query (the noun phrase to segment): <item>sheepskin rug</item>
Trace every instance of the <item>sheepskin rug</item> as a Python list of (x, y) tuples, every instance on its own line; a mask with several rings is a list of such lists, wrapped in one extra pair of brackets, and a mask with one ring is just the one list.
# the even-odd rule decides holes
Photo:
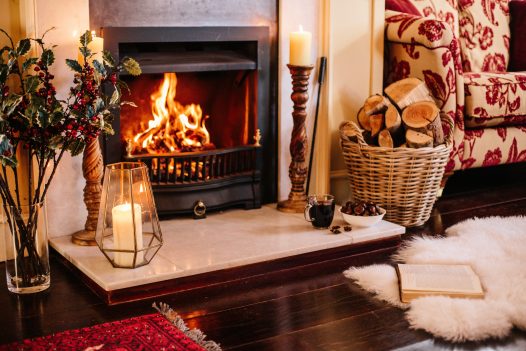
[(526, 331), (526, 217), (502, 217), (474, 218), (457, 224), (447, 229), (445, 238), (418, 237), (410, 241), (392, 257), (398, 262), (417, 264), (469, 264), (479, 276), (485, 292), (485, 299), (471, 299), (451, 298), (439, 296), (418, 298), (407, 304), (401, 303), (399, 298), (398, 281), (395, 269), (389, 265), (375, 265), (363, 267), (352, 267), (344, 272), (345, 276), (353, 280), (364, 289), (375, 294), (378, 298), (398, 307), (406, 309), (406, 318), (412, 328), (424, 330), (436, 336), (452, 342), (478, 341), (490, 338), (502, 338), (508, 335), (514, 326)]

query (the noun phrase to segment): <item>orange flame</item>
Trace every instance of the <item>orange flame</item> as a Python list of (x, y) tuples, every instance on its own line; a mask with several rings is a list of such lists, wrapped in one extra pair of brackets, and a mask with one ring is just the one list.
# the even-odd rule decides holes
[(213, 146), (210, 142), (210, 135), (205, 125), (205, 121), (208, 117), (203, 118), (202, 110), (199, 104), (183, 105), (175, 100), (177, 83), (177, 78), (175, 73), (165, 73), (163, 81), (158, 90), (151, 95), (152, 105), (152, 113), (153, 119), (148, 122), (148, 128), (134, 136), (132, 140), (132, 154), (142, 154), (146, 153), (151, 154), (184, 152), (187, 151), (195, 151), (213, 148)]

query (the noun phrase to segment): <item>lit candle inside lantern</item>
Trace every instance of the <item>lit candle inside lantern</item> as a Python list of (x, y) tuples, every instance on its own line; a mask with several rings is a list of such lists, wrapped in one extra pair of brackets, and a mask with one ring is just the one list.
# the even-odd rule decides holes
[(312, 36), (310, 32), (303, 31), (301, 24), (299, 27), (299, 31), (290, 33), (290, 51), (289, 64), (299, 66), (307, 66), (311, 65), (311, 44)]
[[(95, 31), (92, 31), (92, 40), (88, 45), (88, 47), (94, 55), (90, 58), (89, 63), (93, 62), (95, 59), (101, 63), (103, 62), (103, 46), (104, 46), (103, 42), (104, 42), (102, 37), (97, 37)], [(79, 50), (78, 56), (78, 60), (82, 66), (84, 63), (84, 59), (83, 55), (82, 55)]]
[[(114, 246), (115, 250), (135, 250), (135, 242), (138, 250), (143, 248), (141, 207), (138, 203), (133, 205), (133, 213), (132, 210), (131, 204), (125, 203), (127, 204), (118, 205), (112, 208), (113, 234)], [(133, 267), (134, 253), (115, 252), (114, 261), (118, 266)], [(144, 252), (137, 252), (136, 264), (140, 264), (144, 258)]]

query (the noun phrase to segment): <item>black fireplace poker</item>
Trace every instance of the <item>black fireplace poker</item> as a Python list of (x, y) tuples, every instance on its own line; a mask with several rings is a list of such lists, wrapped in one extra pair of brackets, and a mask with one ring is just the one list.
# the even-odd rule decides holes
[(310, 150), (309, 162), (308, 167), (308, 172), (306, 186), (306, 193), (308, 196), (309, 192), (311, 175), (312, 168), (312, 164), (314, 153), (315, 142), (317, 129), (317, 124), (318, 120), (320, 99), (321, 93), (321, 89), (325, 79), (327, 61), (326, 57), (321, 57), (318, 75), (318, 88), (316, 104), (315, 118), (314, 122), (312, 138), (312, 142)]

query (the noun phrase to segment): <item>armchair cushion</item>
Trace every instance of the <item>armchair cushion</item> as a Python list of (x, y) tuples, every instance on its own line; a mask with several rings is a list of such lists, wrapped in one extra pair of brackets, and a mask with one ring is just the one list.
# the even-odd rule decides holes
[(434, 19), (448, 23), (452, 29), (454, 34), (458, 38), (459, 34), (457, 0), (411, 0), (414, 5), (422, 15), (422, 16)]
[(509, 16), (508, 0), (491, 1), (485, 0), (459, 0), (459, 9), (460, 17), (459, 21), (460, 31), (460, 39), (464, 72), (506, 72), (509, 60), (509, 43), (510, 39)]
[(471, 119), (486, 119), (498, 118), (507, 123), (512, 122), (517, 122), (518, 118), (512, 119), (512, 117), (522, 116), (526, 115), (526, 72), (518, 72), (496, 73), (480, 72), (482, 73), (464, 73), (465, 95), (465, 115)]
[(417, 8), (414, 6), (410, 0), (386, 0), (385, 5), (385, 9), (409, 14), (416, 15), (420, 16), (421, 15)]
[(511, 32), (510, 53), (509, 71), (526, 71), (526, 1), (511, 0), (509, 4), (510, 16), (510, 28)]

